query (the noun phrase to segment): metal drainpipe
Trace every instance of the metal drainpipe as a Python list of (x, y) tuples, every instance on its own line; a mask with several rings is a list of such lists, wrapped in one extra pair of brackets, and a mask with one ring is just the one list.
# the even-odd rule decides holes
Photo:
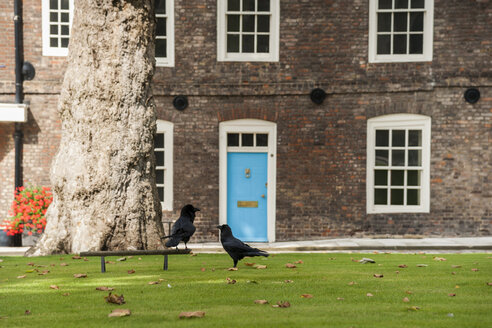
[[(14, 0), (14, 22), (15, 44), (15, 103), (22, 104), (24, 96), (23, 91), (23, 79), (22, 70), (23, 60), (22, 25), (22, 0)], [(15, 187), (16, 189), (23, 186), (22, 168), (22, 155), (23, 135), (21, 123), (15, 122), (15, 131), (13, 135), (15, 148)], [(17, 238), (14, 238), (14, 246), (22, 246), (22, 240), (20, 235), (16, 235)]]

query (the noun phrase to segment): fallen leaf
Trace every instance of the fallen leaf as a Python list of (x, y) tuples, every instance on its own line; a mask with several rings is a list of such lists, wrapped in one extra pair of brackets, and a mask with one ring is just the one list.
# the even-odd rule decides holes
[(179, 314), (179, 318), (181, 319), (186, 318), (201, 318), (205, 316), (205, 312), (201, 311), (195, 311), (191, 312), (182, 312)]
[(109, 261), (105, 261), (106, 264), (115, 264), (115, 262), (111, 261), (107, 260)]
[(68, 266), (68, 264), (66, 263), (60, 263), (60, 266)]
[(4, 261), (3, 259), (0, 259), (0, 263)]
[(268, 267), (265, 265), (258, 265), (257, 264), (256, 269), (265, 269)]
[(258, 283), (258, 282), (254, 280), (248, 280), (247, 283), (259, 284)]
[(127, 259), (128, 258), (125, 257), (117, 259), (117, 261), (126, 261)]
[(203, 272), (207, 271), (206, 270), (206, 268), (202, 267), (200, 270)]
[(28, 273), (32, 273), (39, 270), (35, 269), (30, 269), (32, 270), (27, 270), (24, 272)]
[(236, 267), (231, 267), (233, 268), (229, 268), (226, 270), (231, 271), (236, 271), (239, 269)]
[(369, 263), (374, 263), (376, 262), (372, 259), (368, 258), (362, 258), (362, 259), (357, 262), (364, 264)]
[(301, 297), (304, 298), (313, 298), (313, 295), (311, 294), (302, 294)]
[(458, 285), (456, 285), (455, 288), (458, 289), (461, 287)]
[(25, 315), (30, 315), (31, 313), (31, 311), (29, 310), (25, 310), (25, 314), (24, 312)]
[(279, 308), (288, 308), (292, 305), (287, 301), (281, 301), (277, 302), (277, 304), (273, 305), (272, 306), (272, 307)]
[(62, 296), (68, 296), (71, 294), (69, 293), (63, 293)]
[(132, 270), (128, 270), (128, 274), (132, 274), (135, 273), (135, 270), (131, 269)]
[(397, 266), (400, 268), (407, 268), (409, 267), (405, 264), (402, 264)]
[(328, 260), (336, 260), (336, 258), (335, 257), (332, 257), (328, 258)]
[(299, 261), (295, 261), (294, 263), (297, 264), (301, 264), (305, 263), (301, 260), (297, 260)]
[(413, 294), (413, 292), (408, 290), (404, 292), (407, 294)]
[(160, 284), (160, 281), (152, 281), (147, 284), (151, 285), (155, 285)]
[(45, 275), (51, 272), (49, 270), (45, 270), (40, 273), (37, 274), (39, 275)]
[(492, 286), (492, 282), (488, 282), (487, 284), (488, 286)]
[(254, 263), (245, 262), (244, 265), (249, 266), (253, 266), (256, 264)]
[(20, 275), (22, 276), (17, 276), (17, 279), (22, 279), (26, 277), (26, 275)]
[(448, 313), (447, 316), (450, 317), (454, 317), (454, 314), (452, 313)]
[(197, 256), (197, 254), (196, 253), (192, 253), (191, 251), (190, 256), (191, 257)]
[(296, 265), (295, 265), (291, 263), (287, 263), (285, 266), (288, 268), (296, 268)]
[(471, 271), (476, 272), (480, 270), (477, 268), (472, 268)]
[(450, 267), (455, 268), (460, 268), (463, 266), (459, 265), (453, 265)]
[(385, 276), (382, 274), (374, 274), (373, 276), (376, 278), (382, 278)]
[(106, 295), (104, 298), (105, 299), (107, 303), (111, 303), (120, 305), (125, 303), (124, 297), (123, 294), (120, 296), (116, 294), (113, 294), (110, 292), (107, 297)]
[(450, 274), (455, 275), (456, 275), (456, 272), (453, 272)]
[(344, 300), (344, 298), (342, 297), (337, 297), (337, 300), (340, 301)]
[(453, 297), (457, 296), (456, 295), (455, 293), (449, 293), (448, 296)]
[(111, 287), (101, 286), (100, 287), (96, 287), (96, 290), (101, 291), (112, 291), (115, 289)]
[(428, 265), (426, 264), (417, 264), (417, 267), (428, 267)]
[(234, 279), (232, 279), (228, 277), (227, 276), (226, 281), (228, 284), (235, 284), (237, 281)]
[(87, 276), (87, 274), (74, 274), (74, 277), (77, 278), (86, 278)]
[(36, 265), (32, 262), (27, 263), (28, 266), (32, 266)]
[(369, 297), (373, 297), (374, 295), (370, 293), (367, 293), (366, 296)]
[(81, 259), (83, 258), (79, 256), (73, 256), (72, 259), (78, 259), (76, 260)]
[(438, 257), (436, 257), (432, 258), (436, 261), (447, 261), (447, 259), (446, 258)]
[(53, 289), (58, 290), (59, 288), (59, 286), (55, 285), (50, 285), (50, 288)]
[(129, 316), (131, 315), (131, 311), (128, 309), (114, 309), (109, 315), (108, 313), (108, 317), (118, 317)]
[(266, 300), (255, 300), (254, 303), (257, 304), (268, 304), (268, 301)]
[(422, 309), (418, 306), (413, 306), (409, 308), (407, 309), (409, 310), (416, 311), (420, 311), (418, 310)]
[(283, 282), (288, 283), (292, 283), (295, 281), (291, 280), (286, 280)]
[(396, 275), (397, 274), (401, 273), (399, 271), (395, 271)]
[(84, 257), (83, 259), (84, 261), (88, 261), (90, 260), (86, 257)]
[(356, 282), (352, 281), (347, 284), (351, 286), (357, 284)]
[(401, 300), (406, 303), (410, 302), (409, 298), (407, 297), (405, 297)]

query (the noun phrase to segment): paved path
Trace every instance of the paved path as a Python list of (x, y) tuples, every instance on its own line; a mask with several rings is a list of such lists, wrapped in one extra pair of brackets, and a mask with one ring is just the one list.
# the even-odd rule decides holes
[[(304, 241), (277, 242), (271, 243), (249, 243), (252, 247), (257, 247), (272, 253), (295, 252), (362, 252), (385, 251), (406, 252), (425, 251), (433, 253), (464, 252), (483, 252), (492, 253), (492, 237), (470, 237), (466, 238), (390, 238), (386, 239), (380, 238), (376, 239), (368, 238), (350, 238)], [(196, 253), (207, 253), (224, 252), (219, 242), (212, 243), (191, 243), (187, 245)], [(0, 247), (0, 256), (12, 255), (13, 256), (22, 256), (29, 247)]]

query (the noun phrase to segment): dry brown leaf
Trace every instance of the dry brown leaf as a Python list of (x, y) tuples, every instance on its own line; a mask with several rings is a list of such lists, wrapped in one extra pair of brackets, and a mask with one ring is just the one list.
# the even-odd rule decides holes
[(30, 315), (31, 313), (31, 311), (29, 310), (25, 310), (25, 314), (24, 312), (25, 315)]
[(299, 261), (295, 261), (294, 263), (297, 264), (301, 264), (305, 263), (301, 260), (297, 260)]
[(492, 286), (492, 282), (488, 282), (487, 284), (488, 286)]
[(81, 259), (83, 258), (79, 256), (73, 256), (72, 259), (78, 259), (76, 260)]
[(302, 294), (301, 297), (304, 298), (313, 298), (313, 295), (311, 294)]
[(108, 261), (110, 260), (104, 262), (107, 264), (115, 264), (115, 262), (113, 261)]
[(292, 283), (295, 281), (291, 280), (286, 280), (283, 282), (288, 283)]
[(426, 267), (429, 265), (425, 264), (417, 264), (417, 267)]
[(472, 268), (471, 271), (476, 272), (480, 271), (479, 270), (478, 268)]
[(190, 255), (190, 257), (194, 257), (198, 255), (195, 253), (191, 252)]
[(449, 293), (448, 296), (453, 297), (457, 295), (454, 293)]
[(376, 278), (382, 278), (385, 276), (382, 274), (374, 274), (373, 276)]
[(50, 288), (53, 289), (58, 290), (59, 288), (59, 286), (55, 285), (50, 285)]
[(459, 265), (453, 265), (450, 267), (455, 268), (460, 268), (463, 266)]
[(101, 291), (112, 291), (115, 289), (111, 287), (101, 286), (100, 287), (96, 287), (96, 290)]
[(344, 300), (344, 298), (342, 297), (337, 297), (337, 300), (340, 301)]
[(404, 292), (407, 294), (413, 294), (413, 292), (408, 290)]
[(128, 309), (114, 309), (109, 315), (108, 313), (108, 317), (118, 317), (129, 316), (131, 315), (131, 311)]
[(281, 308), (288, 308), (292, 305), (287, 301), (278, 301), (277, 304), (273, 305), (272, 306), (272, 307)]
[(45, 275), (51, 272), (49, 270), (45, 270), (40, 273), (37, 274), (39, 275)]
[(287, 263), (285, 266), (288, 268), (296, 268), (296, 265), (295, 265), (291, 263)]
[(231, 267), (233, 268), (229, 268), (226, 270), (231, 271), (236, 271), (239, 269), (236, 267)]
[(404, 297), (402, 301), (406, 303), (410, 302), (409, 298), (408, 297)]
[(206, 268), (202, 267), (200, 270), (203, 272), (207, 271), (206, 270)]
[(399, 274), (401, 272), (399, 271), (395, 271), (396, 274)]
[(86, 257), (84, 257), (83, 259), (84, 261), (88, 261), (90, 260)]
[(237, 281), (234, 279), (232, 279), (228, 277), (227, 276), (226, 281), (228, 284), (235, 284)]
[(265, 269), (268, 267), (265, 265), (256, 265), (256, 269)]
[(155, 285), (160, 284), (160, 281), (152, 281), (147, 284), (151, 285)]
[(447, 261), (447, 259), (446, 258), (438, 257), (436, 257), (432, 258), (436, 261)]
[(87, 274), (74, 274), (74, 277), (77, 278), (86, 278), (87, 276)]
[(357, 284), (356, 282), (352, 281), (347, 284), (351, 286)]
[(107, 303), (111, 303), (120, 305), (125, 303), (124, 297), (123, 294), (120, 296), (116, 294), (113, 294), (110, 292), (107, 297), (106, 295), (104, 298), (105, 299)]
[(132, 274), (135, 273), (135, 270), (131, 269), (132, 270), (128, 270), (128, 274)]
[(244, 265), (249, 266), (253, 266), (256, 264), (254, 263), (245, 262)]
[(268, 304), (268, 301), (266, 300), (255, 300), (254, 303), (257, 304)]
[(370, 293), (367, 293), (366, 296), (369, 297), (373, 297), (374, 295)]
[(205, 316), (205, 312), (201, 311), (195, 311), (191, 312), (182, 312), (179, 314), (179, 318), (181, 319), (186, 318), (201, 318)]
[(66, 263), (60, 263), (60, 266), (68, 266), (68, 264)]
[(125, 261), (128, 259), (126, 257), (122, 257), (122, 258), (117, 259), (117, 261)]
[(62, 296), (68, 296), (71, 294), (69, 293), (63, 293)]
[(400, 268), (407, 268), (409, 267), (405, 264), (402, 264), (397, 266)]
[(458, 285), (456, 285), (455, 288), (458, 289), (461, 287)]
[(33, 266), (36, 264), (32, 262), (30, 262), (26, 264), (29, 266)]
[(22, 279), (26, 277), (26, 275), (20, 275), (22, 276), (17, 276), (17, 279)]

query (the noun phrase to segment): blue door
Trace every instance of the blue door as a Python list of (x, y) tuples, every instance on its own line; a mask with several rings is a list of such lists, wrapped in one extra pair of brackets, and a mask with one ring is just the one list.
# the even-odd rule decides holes
[(267, 153), (251, 153), (229, 152), (227, 155), (227, 221), (234, 235), (241, 240), (251, 242), (268, 242), (267, 233)]

